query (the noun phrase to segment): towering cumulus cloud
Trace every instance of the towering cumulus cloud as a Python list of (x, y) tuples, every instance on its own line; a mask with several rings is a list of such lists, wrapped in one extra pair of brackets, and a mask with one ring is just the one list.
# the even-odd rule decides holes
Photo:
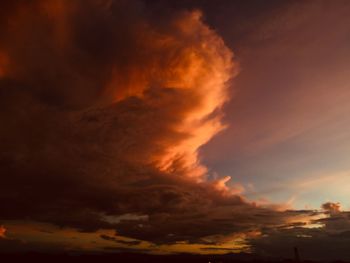
[[(87, 232), (105, 228), (114, 229), (121, 235), (161, 243), (186, 240), (190, 242), (205, 238), (211, 242), (217, 237), (252, 228), (252, 222), (268, 211), (246, 203), (241, 197), (229, 191), (225, 185), (228, 178), (210, 182), (206, 177), (207, 171), (198, 158), (198, 149), (224, 127), (221, 121), (221, 107), (228, 98), (228, 81), (234, 76), (236, 69), (231, 52), (216, 33), (203, 23), (200, 11), (167, 12), (138, 1), (53, 1), (10, 1), (2, 7), (0, 18), (0, 114), (2, 123), (0, 129), (0, 175), (0, 220), (29, 220), (76, 228)], [(265, 224), (276, 223), (277, 217), (271, 216)]]
[[(35, 4), (22, 2), (10, 7), (2, 29), (0, 61), (3, 98), (11, 93), (18, 100), (24, 100), (32, 105), (21, 104), (30, 120), (29, 125), (37, 129), (49, 121), (44, 116), (40, 123), (35, 123), (39, 116), (31, 115), (51, 111), (59, 115), (60, 123), (68, 121), (67, 115), (73, 114), (84, 123), (79, 123), (85, 134), (93, 125), (99, 133), (88, 139), (93, 143), (100, 138), (114, 151), (109, 152), (117, 161), (122, 160), (151, 165), (163, 172), (181, 171), (181, 175), (201, 179), (206, 171), (198, 162), (197, 152), (199, 147), (205, 143), (222, 128), (219, 110), (227, 98), (227, 82), (233, 74), (232, 54), (226, 47), (221, 39), (201, 21), (201, 13), (197, 11), (176, 13), (169, 18), (159, 17), (154, 21), (154, 12), (146, 10), (141, 2), (125, 3), (128, 1), (89, 1), (85, 3), (73, 1), (39, 1)], [(101, 118), (101, 114), (104, 118), (113, 117), (108, 132), (97, 125), (107, 120)], [(47, 144), (46, 138), (38, 138), (42, 144)], [(15, 115), (11, 117), (22, 123), (18, 118), (22, 116)], [(10, 102), (14, 110), (21, 111)], [(103, 142), (96, 144), (101, 148)], [(14, 129), (20, 127), (8, 127)]]

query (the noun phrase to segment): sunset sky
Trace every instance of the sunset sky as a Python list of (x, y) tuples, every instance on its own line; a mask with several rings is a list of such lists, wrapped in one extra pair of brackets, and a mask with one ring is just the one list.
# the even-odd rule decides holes
[(20, 253), (30, 251), (96, 253), (132, 252), (156, 254), (189, 253), (202, 254), (245, 253), (263, 257), (288, 258), (293, 256), (293, 247), (298, 246), (304, 259), (350, 259), (350, 118), (350, 1), (334, 0), (284, 1), (206, 0), (15, 0), (0, 1), (0, 185), (0, 253)]

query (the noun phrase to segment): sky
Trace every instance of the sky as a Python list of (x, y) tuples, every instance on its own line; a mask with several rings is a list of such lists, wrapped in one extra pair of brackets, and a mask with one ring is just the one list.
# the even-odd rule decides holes
[(21, 253), (27, 251), (97, 253), (132, 252), (158, 254), (187, 253), (202, 254), (245, 253), (268, 258), (293, 258), (293, 247), (297, 246), (303, 258), (321, 260), (350, 259), (347, 245), (350, 240), (350, 207), (348, 186), (350, 182), (349, 88), (350, 42), (349, 15), (350, 1), (295, 1), (181, 0), (177, 1), (117, 0), (31, 0), (1, 1), (0, 16), (0, 118), (3, 123), (0, 127), (0, 253)]
[(252, 198), (265, 197), (274, 201), (285, 202), (293, 199), (293, 207), (299, 209), (310, 208), (317, 209), (322, 202), (336, 200), (349, 209), (349, 196), (347, 191), (349, 164), (349, 123), (347, 117), (350, 109), (346, 100), (349, 96), (348, 67), (350, 57), (349, 42), (349, 30), (347, 29), (349, 4), (344, 1), (295, 1), (291, 2), (279, 1), (279, 3), (268, 2), (272, 6), (256, 7), (254, 15), (249, 15), (250, 9), (247, 4), (241, 9), (240, 18), (230, 18), (227, 11), (235, 7), (226, 7), (224, 2), (214, 13), (213, 22), (219, 29), (241, 64), (241, 71), (235, 80), (235, 96), (225, 109), (227, 122), (231, 124), (227, 130), (204, 147), (204, 160), (220, 174), (231, 174), (234, 181), (241, 183), (247, 190), (247, 195)]

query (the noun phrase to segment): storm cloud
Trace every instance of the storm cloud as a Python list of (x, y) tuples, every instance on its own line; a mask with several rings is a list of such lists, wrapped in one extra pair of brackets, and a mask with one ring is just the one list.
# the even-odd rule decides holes
[[(239, 72), (239, 66), (232, 52), (214, 29), (207, 25), (200, 10), (184, 8), (190, 2), (182, 1), (169, 3), (157, 1), (68, 0), (30, 1), (2, 1), (0, 13), (0, 131), (0, 251), (20, 251), (37, 250), (54, 251), (67, 249), (67, 236), (79, 239), (79, 235), (92, 242), (85, 249), (93, 250), (96, 242), (105, 250), (151, 252), (162, 246), (193, 245), (200, 251), (253, 252), (265, 256), (289, 255), (290, 249), (297, 244), (302, 250), (300, 254), (311, 257), (322, 246), (332, 249), (344, 248), (349, 239), (350, 224), (348, 212), (341, 211), (339, 203), (328, 202), (321, 206), (322, 211), (291, 210), (293, 203), (277, 204), (261, 199), (253, 203), (243, 196), (244, 188), (239, 185), (235, 188), (227, 186), (230, 176), (216, 174), (206, 167), (201, 160), (200, 149), (225, 128), (223, 107), (232, 95), (232, 81)], [(34, 235), (44, 235), (46, 239), (27, 243), (22, 238)], [(49, 235), (61, 236), (61, 243), (49, 244), (44, 240), (56, 240)], [(248, 76), (252, 82), (262, 82), (261, 78)], [(270, 63), (269, 52), (265, 52), (263, 58)], [(250, 37), (261, 36), (253, 32)], [(80, 249), (78, 240), (74, 244)], [(254, 126), (251, 131), (260, 130)]]
[(228, 86), (238, 69), (231, 52), (217, 34), (202, 22), (200, 10), (185, 10), (163, 14), (156, 8), (139, 1), (59, 1), (12, 1), (5, 5), (0, 32), (1, 75), (0, 84), (0, 116), (3, 124), (0, 129), (1, 150), (0, 155), (2, 182), (0, 188), (0, 215), (2, 220), (27, 220), (50, 223), (63, 227), (71, 227), (84, 231), (94, 231), (105, 228), (115, 228), (118, 234), (159, 243), (183, 240), (194, 242), (206, 236), (221, 235), (251, 228), (256, 217), (269, 211), (249, 203), (242, 197), (231, 192), (224, 183), (229, 178), (208, 180), (207, 168), (201, 164), (198, 149), (226, 126), (221, 121), (221, 107), (229, 99)]

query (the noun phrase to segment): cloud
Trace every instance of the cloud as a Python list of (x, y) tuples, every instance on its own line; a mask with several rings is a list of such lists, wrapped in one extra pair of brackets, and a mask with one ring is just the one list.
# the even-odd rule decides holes
[[(211, 180), (207, 168), (202, 164), (198, 153), (199, 149), (224, 128), (222, 107), (230, 97), (227, 87), (239, 69), (231, 52), (217, 33), (204, 24), (199, 10), (175, 10), (160, 12), (153, 6), (140, 1), (58, 1), (14, 1), (6, 7), (5, 15), (8, 22), (0, 25), (0, 117), (6, 125), (0, 127), (0, 171), (2, 178), (0, 189), (0, 220), (21, 222), (29, 221), (50, 223), (63, 228), (73, 228), (83, 232), (94, 232), (100, 229), (114, 229), (119, 236), (151, 242), (158, 245), (185, 242), (189, 244), (219, 244), (239, 235), (244, 239), (252, 238), (248, 233), (260, 233), (258, 229), (284, 226), (296, 213), (307, 216), (310, 212), (277, 211), (271, 207), (260, 207), (241, 196), (242, 186), (232, 190), (225, 185), (229, 177)], [(106, 234), (103, 240), (117, 241)]]
[(4, 226), (0, 225), (0, 238), (6, 238), (6, 234), (5, 236), (6, 232), (6, 228)]
[(332, 235), (330, 234), (322, 228), (311, 228), (295, 227), (295, 228), (272, 230), (266, 231), (265, 235), (258, 239), (251, 240), (251, 244), (254, 248), (255, 253), (261, 256), (272, 258), (294, 258), (293, 249), (296, 245), (298, 248), (302, 260), (334, 260), (339, 259), (348, 260), (350, 256), (346, 248), (349, 241), (349, 236), (346, 231), (341, 235)]
[(101, 238), (105, 240), (112, 241), (120, 244), (132, 246), (138, 245), (142, 242), (137, 240), (128, 241), (119, 239), (115, 237), (102, 234), (103, 235), (100, 235)]
[[(0, 219), (5, 220), (29, 220), (51, 223), (63, 227), (73, 227), (83, 231), (95, 231), (102, 228), (113, 228), (123, 235), (159, 243), (186, 240), (194, 241), (208, 235), (219, 234), (250, 228), (252, 215), (243, 211), (249, 208), (254, 213), (266, 213), (228, 190), (223, 184), (228, 180), (207, 181), (208, 169), (199, 160), (198, 149), (226, 126), (221, 122), (223, 104), (229, 99), (228, 88), (230, 79), (234, 77), (238, 68), (230, 51), (219, 36), (202, 21), (200, 11), (179, 11), (156, 15), (152, 6), (140, 1), (38, 1), (30, 2), (16, 1), (6, 9), (7, 23), (0, 27), (1, 78), (0, 83), (0, 115), (5, 124), (0, 129), (1, 150), (0, 155), (2, 182), (0, 189)], [(124, 218), (130, 214), (135, 215), (136, 219)], [(123, 219), (119, 221), (107, 220), (114, 217)], [(232, 217), (244, 222), (233, 222)]]
[(341, 208), (340, 203), (336, 203), (329, 202), (322, 204), (321, 208), (328, 212), (332, 214), (337, 213), (339, 213)]
[(308, 214), (307, 210), (304, 212), (306, 221), (299, 217), (304, 213), (302, 211), (294, 211), (297, 216), (291, 223), (278, 228), (274, 227), (266, 227), (259, 238), (251, 239), (251, 244), (254, 249), (255, 253), (265, 257), (274, 258), (293, 258), (293, 247), (298, 247), (302, 260), (337, 260), (335, 259), (350, 260), (350, 255), (346, 248), (350, 239), (350, 221), (349, 212), (344, 212), (340, 211), (340, 203), (327, 202), (321, 206), (325, 211), (314, 212), (314, 214)]

